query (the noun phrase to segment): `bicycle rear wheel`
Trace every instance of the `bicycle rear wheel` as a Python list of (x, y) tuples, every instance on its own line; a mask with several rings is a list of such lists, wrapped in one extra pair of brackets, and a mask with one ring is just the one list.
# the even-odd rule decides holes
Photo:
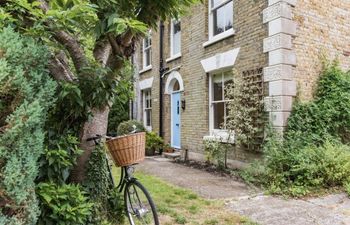
[(141, 183), (136, 180), (131, 180), (133, 181), (128, 182), (125, 188), (124, 193), (124, 200), (126, 211), (129, 221), (131, 225), (159, 225), (158, 214), (157, 216), (156, 208), (153, 201), (145, 187)]

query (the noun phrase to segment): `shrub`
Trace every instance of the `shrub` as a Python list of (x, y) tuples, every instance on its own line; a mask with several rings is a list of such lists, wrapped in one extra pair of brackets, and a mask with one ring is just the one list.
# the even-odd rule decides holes
[(66, 137), (61, 137), (61, 139), (50, 144), (50, 145), (45, 151), (40, 160), (40, 171), (37, 181), (49, 181), (54, 182), (58, 184), (65, 184), (70, 174), (71, 170), (75, 164), (77, 157), (83, 152), (78, 147), (79, 142), (77, 138), (73, 136), (69, 135)]
[(37, 199), (35, 193), (35, 185), (34, 181), (38, 173), (38, 160), (44, 149), (44, 133), (43, 129), (49, 107), (53, 101), (53, 94), (56, 87), (56, 83), (50, 79), (46, 69), (47, 62), (49, 61), (48, 52), (46, 48), (37, 44), (33, 39), (22, 37), (8, 28), (0, 31), (0, 142), (0, 218), (1, 224), (36, 224), (39, 211)]
[(266, 184), (273, 193), (286, 194), (290, 194), (294, 196), (306, 195), (313, 191), (323, 188), (327, 188), (331, 187), (340, 186), (349, 179), (350, 169), (350, 147), (347, 145), (327, 141), (323, 146), (309, 146), (299, 150), (300, 151), (278, 151), (281, 149), (269, 149), (265, 152), (266, 156), (265, 175)]
[(162, 138), (158, 136), (155, 132), (147, 132), (146, 135), (146, 154), (149, 155), (154, 155), (157, 150), (159, 152), (164, 146), (164, 142)]
[(37, 189), (37, 193), (41, 201), (41, 208), (42, 210), (41, 217), (38, 224), (41, 225), (51, 224), (74, 225), (80, 225), (86, 224), (88, 218), (92, 212), (92, 208), (93, 204), (88, 202), (88, 198), (84, 195), (87, 194), (81, 190), (80, 186), (76, 185), (67, 185), (65, 184), (61, 186), (54, 183), (40, 183)]
[(350, 181), (349, 181), (343, 186), (345, 186), (345, 190), (348, 195), (350, 196)]
[(350, 77), (349, 73), (342, 72), (336, 64), (332, 64), (325, 69), (320, 78), (319, 86), (316, 92), (314, 101), (307, 103), (303, 103), (297, 102), (289, 119), (287, 130), (282, 141), (281, 137), (272, 133), (274, 135), (269, 134), (264, 147), (264, 162), (256, 167), (263, 168), (260, 173), (251, 168), (242, 175), (252, 181), (263, 184), (273, 193), (287, 194), (295, 196), (301, 196), (320, 189), (344, 185), (350, 179), (350, 148), (349, 143), (350, 139)]
[(233, 147), (229, 144), (225, 144), (220, 142), (216, 140), (205, 140), (204, 142), (206, 159), (208, 163), (215, 164), (219, 167), (217, 168), (223, 169), (227, 167), (226, 163), (227, 159), (227, 151), (228, 153), (230, 147)]
[(135, 132), (144, 132), (147, 130), (144, 127), (141, 122), (134, 120), (131, 120), (123, 122), (118, 126), (118, 128), (117, 132), (118, 136), (129, 134), (135, 130), (137, 131)]

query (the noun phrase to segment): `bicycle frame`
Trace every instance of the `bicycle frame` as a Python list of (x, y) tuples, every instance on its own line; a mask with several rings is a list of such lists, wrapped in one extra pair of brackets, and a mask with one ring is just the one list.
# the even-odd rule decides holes
[[(120, 193), (122, 192), (126, 184), (127, 183), (131, 181), (132, 179), (136, 179), (133, 176), (134, 169), (134, 165), (130, 165), (132, 166), (125, 166), (121, 168), (121, 174), (118, 186), (117, 187)], [(132, 171), (129, 170), (131, 169)]]

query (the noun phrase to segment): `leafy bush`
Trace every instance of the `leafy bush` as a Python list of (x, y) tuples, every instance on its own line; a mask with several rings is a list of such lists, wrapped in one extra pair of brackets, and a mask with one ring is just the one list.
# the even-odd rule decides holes
[(321, 146), (309, 146), (299, 150), (300, 151), (293, 151), (289, 150), (285, 151), (281, 151), (281, 148), (269, 149), (265, 152), (266, 156), (265, 175), (266, 184), (273, 193), (288, 194), (295, 196), (305, 195), (323, 188), (339, 186), (343, 185), (349, 177), (350, 171), (350, 147), (347, 145), (327, 141), (326, 143)]
[(164, 146), (164, 140), (160, 137), (154, 132), (147, 132), (146, 135), (146, 154), (149, 155), (154, 155), (157, 150), (159, 152)]
[(345, 186), (345, 190), (348, 195), (350, 196), (350, 181), (349, 181), (343, 186)]
[(131, 98), (132, 100), (133, 94), (133, 86), (132, 77), (134, 73), (133, 68), (133, 66), (126, 66), (121, 73), (123, 75), (123, 79), (120, 80), (116, 88), (116, 96), (113, 105), (109, 114), (108, 127), (108, 133), (117, 133), (117, 129), (120, 123), (129, 119), (129, 102)]
[(35, 185), (34, 181), (38, 173), (38, 160), (44, 149), (44, 133), (43, 129), (49, 107), (53, 101), (53, 94), (56, 87), (56, 83), (50, 79), (46, 69), (47, 62), (49, 61), (49, 56), (46, 48), (37, 44), (33, 39), (22, 37), (8, 28), (6, 28), (0, 31), (0, 218), (1, 224), (36, 224), (37, 218), (39, 213), (38, 202), (35, 193)]
[(131, 120), (123, 122), (118, 126), (117, 132), (118, 136), (124, 135), (128, 134), (132, 132), (136, 129), (136, 132), (145, 132), (146, 130), (141, 122), (134, 120)]
[(41, 217), (38, 224), (41, 225), (53, 224), (66, 225), (71, 225), (86, 224), (88, 217), (91, 215), (92, 211), (93, 204), (89, 202), (87, 197), (85, 196), (85, 192), (81, 191), (80, 186), (76, 185), (67, 185), (65, 184), (61, 186), (54, 183), (40, 183), (37, 189), (37, 193), (41, 201), (41, 208), (42, 210)]
[(226, 163), (227, 159), (227, 151), (228, 153), (230, 147), (233, 147), (229, 144), (222, 143), (216, 140), (205, 140), (204, 142), (206, 159), (208, 163), (216, 164), (219, 167), (217, 168), (223, 169), (227, 167)]
[(259, 172), (251, 168), (243, 173), (243, 177), (251, 181), (265, 185), (272, 193), (286, 194), (296, 196), (301, 196), (320, 189), (344, 185), (350, 179), (350, 148), (349, 144), (350, 130), (350, 77), (349, 73), (342, 72), (336, 64), (332, 64), (325, 69), (320, 78), (319, 86), (316, 92), (314, 101), (307, 103), (297, 103), (294, 107), (292, 114), (289, 119), (287, 130), (283, 140), (277, 135), (272, 133), (269, 135), (264, 147), (265, 156), (263, 164), (255, 167), (259, 168), (264, 167)]
[(83, 152), (78, 147), (79, 143), (78, 139), (73, 136), (69, 135), (66, 137), (64, 137), (59, 140), (58, 143), (53, 143), (49, 146), (56, 147), (55, 149), (49, 149), (47, 148), (41, 158), (40, 163), (40, 172), (38, 177), (38, 181), (49, 181), (54, 182), (58, 184), (65, 184), (70, 174), (70, 170), (72, 169), (76, 162), (77, 157)]

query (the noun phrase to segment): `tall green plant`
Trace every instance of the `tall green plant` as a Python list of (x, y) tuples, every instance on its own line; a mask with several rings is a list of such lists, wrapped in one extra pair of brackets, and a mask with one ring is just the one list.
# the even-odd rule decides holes
[(235, 142), (237, 146), (249, 150), (259, 151), (263, 142), (264, 130), (266, 119), (263, 108), (262, 82), (261, 80), (257, 80), (255, 76), (245, 76), (236, 72), (234, 74), (234, 84), (230, 87), (226, 93), (231, 101), (228, 103), (229, 113), (227, 125), (228, 129), (234, 131), (235, 135)]
[(8, 28), (6, 28), (0, 31), (0, 113), (1, 117), (0, 124), (0, 224), (35, 224), (39, 213), (38, 203), (35, 193), (35, 185), (34, 181), (38, 173), (38, 160), (44, 149), (43, 143), (45, 134), (43, 129), (47, 113), (48, 107), (53, 103), (53, 94), (57, 85), (50, 79), (46, 69), (48, 58), (48, 52), (46, 48), (36, 43), (33, 39), (22, 37)]

